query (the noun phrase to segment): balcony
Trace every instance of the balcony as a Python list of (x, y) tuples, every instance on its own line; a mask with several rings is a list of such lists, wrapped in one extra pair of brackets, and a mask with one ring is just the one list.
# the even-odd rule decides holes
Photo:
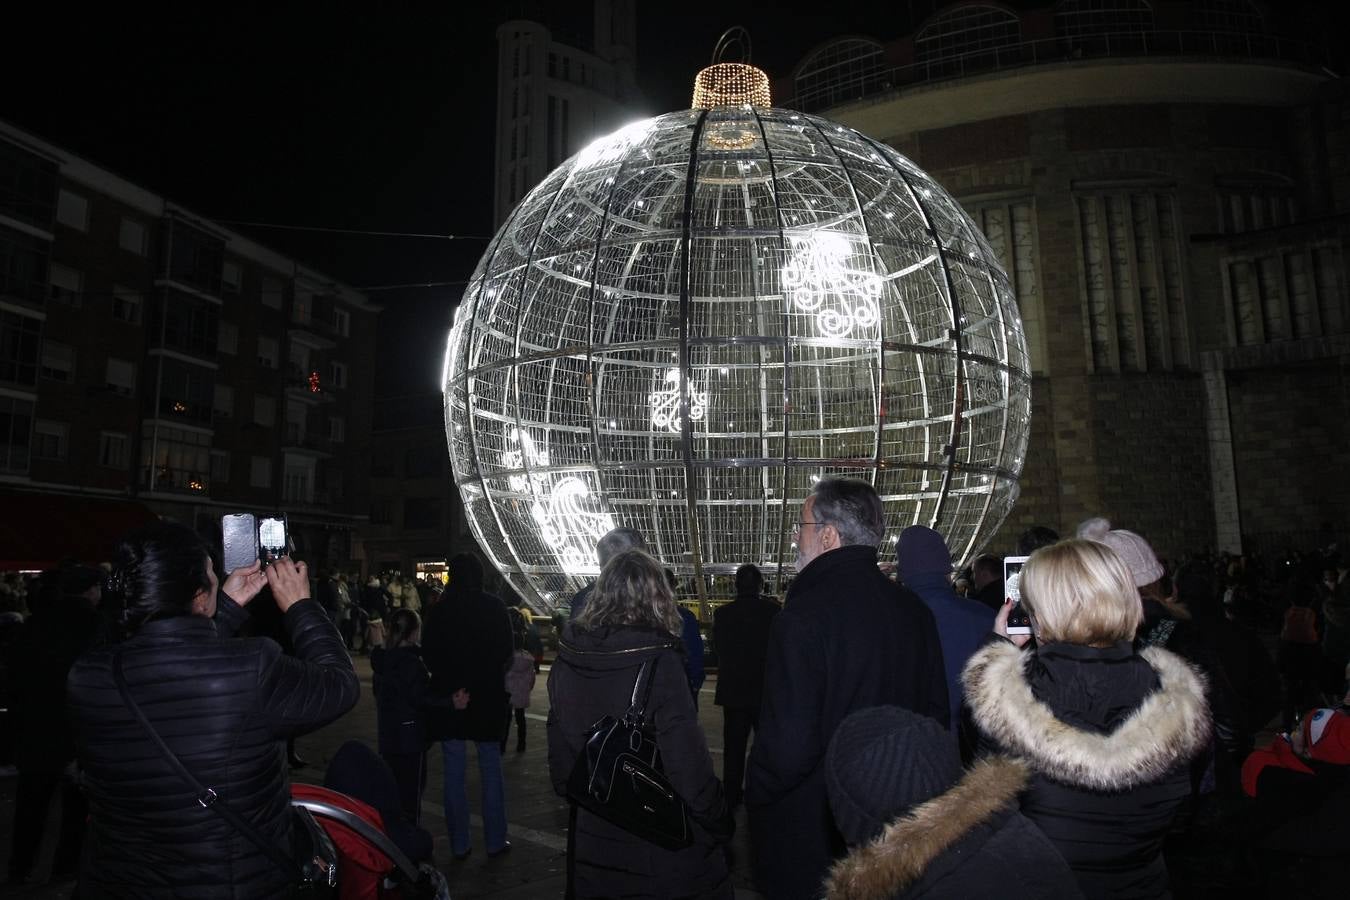
[(1271, 35), (1220, 32), (1151, 30), (1087, 34), (1026, 41), (935, 58), (899, 67), (859, 71), (854, 77), (817, 85), (797, 85), (798, 96), (784, 100), (780, 105), (806, 112), (817, 112), (903, 88), (973, 75), (1030, 66), (1109, 57), (1185, 57), (1194, 56), (1250, 60), (1274, 60), (1300, 66), (1315, 67), (1323, 63), (1313, 44)]
[(298, 451), (327, 456), (331, 456), (333, 451), (333, 443), (329, 438), (314, 433), (293, 423), (286, 425), (286, 431), (282, 444), (282, 451)]
[(314, 370), (307, 372), (292, 363), (287, 363), (284, 388), (288, 396), (311, 403), (324, 403), (333, 402), (336, 398), (331, 385)]
[[(142, 466), (140, 472), (140, 485), (142, 489), (163, 492), (204, 495), (208, 492), (209, 483), (209, 473), (177, 469), (167, 466), (154, 467)], [(152, 470), (155, 475), (152, 483)]]

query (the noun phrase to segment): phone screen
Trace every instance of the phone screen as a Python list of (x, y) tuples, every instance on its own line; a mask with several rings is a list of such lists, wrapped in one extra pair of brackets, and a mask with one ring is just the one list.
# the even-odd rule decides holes
[(1014, 602), (1008, 618), (1007, 628), (1009, 635), (1031, 635), (1031, 625), (1029, 615), (1021, 604), (1021, 595), (1020, 582), (1022, 569), (1027, 559), (1024, 555), (1004, 558), (1004, 576), (1005, 596)]
[(287, 535), (285, 518), (261, 518), (258, 529), (259, 542), (265, 555), (269, 558), (278, 558), (286, 553)]

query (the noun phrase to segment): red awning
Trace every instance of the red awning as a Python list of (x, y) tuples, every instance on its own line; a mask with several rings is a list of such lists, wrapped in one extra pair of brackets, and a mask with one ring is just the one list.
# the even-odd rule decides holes
[(93, 565), (110, 560), (117, 541), (130, 530), (157, 519), (156, 515), (140, 503), (126, 500), (107, 500), (88, 497), (3, 490), (0, 494), (0, 571), (53, 569), (64, 559), (73, 559), (81, 563)]

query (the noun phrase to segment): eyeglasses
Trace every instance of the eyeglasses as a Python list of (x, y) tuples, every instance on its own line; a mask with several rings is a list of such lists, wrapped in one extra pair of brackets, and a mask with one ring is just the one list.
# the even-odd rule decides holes
[(795, 522), (792, 527), (792, 535), (795, 537), (799, 536), (803, 526), (808, 525), (814, 525), (819, 526), (829, 524), (819, 521), (807, 521), (803, 522)]

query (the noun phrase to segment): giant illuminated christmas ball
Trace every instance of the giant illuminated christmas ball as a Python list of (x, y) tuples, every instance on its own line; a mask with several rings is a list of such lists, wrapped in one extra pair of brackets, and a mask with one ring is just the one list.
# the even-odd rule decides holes
[[(458, 308), (447, 346), (444, 398), (449, 449), (467, 520), (484, 553), (532, 608), (548, 611), (597, 574), (596, 541), (616, 525), (639, 529), (652, 551), (700, 601), (732, 596), (731, 575), (741, 563), (757, 563), (771, 581), (791, 575), (796, 554), (791, 527), (815, 480), (835, 473), (869, 479), (884, 500), (887, 523), (881, 558), (891, 560), (898, 531), (917, 522), (939, 530), (958, 561), (974, 557), (1015, 503), (1029, 430), (1030, 378), (1024, 334), (1008, 278), (977, 227), (954, 199), (911, 161), (877, 140), (825, 119), (768, 106), (762, 74), (722, 64), (699, 75), (714, 91), (694, 108), (633, 123), (591, 144), (551, 173), (521, 201), (484, 253)], [(727, 78), (752, 80), (749, 91), (716, 97)]]

